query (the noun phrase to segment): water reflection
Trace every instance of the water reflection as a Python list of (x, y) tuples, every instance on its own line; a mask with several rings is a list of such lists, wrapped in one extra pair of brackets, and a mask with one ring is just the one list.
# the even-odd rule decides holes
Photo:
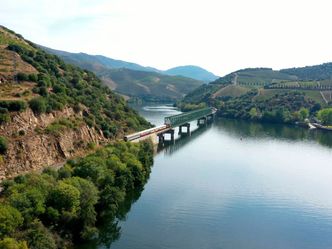
[(268, 139), (268, 140), (273, 139), (291, 141), (315, 141), (322, 145), (329, 147), (332, 147), (332, 132), (330, 132), (314, 129), (316, 130), (310, 130), (305, 128), (294, 126), (279, 124), (274, 124), (260, 123), (241, 120), (223, 119), (219, 119), (216, 126), (218, 130), (224, 131), (233, 136), (241, 138)]
[(190, 135), (186, 134), (179, 136), (175, 139), (174, 143), (167, 143), (163, 146), (158, 147), (158, 152), (164, 152), (165, 154), (170, 156), (184, 147), (190, 143), (194, 142), (195, 140), (196, 139), (210, 129), (213, 125), (213, 123), (209, 123), (207, 126), (195, 127), (195, 129), (191, 131)]
[(133, 205), (140, 197), (145, 187), (141, 187), (133, 190), (127, 193), (126, 192), (126, 197), (124, 201), (120, 204), (119, 209), (115, 217), (112, 215), (104, 214), (104, 215), (97, 225), (99, 229), (99, 234), (97, 238), (81, 245), (79, 245), (75, 248), (80, 249), (87, 249), (106, 248), (110, 248), (112, 244), (120, 238), (121, 234), (121, 228), (120, 221), (125, 221), (128, 213), (129, 213)]

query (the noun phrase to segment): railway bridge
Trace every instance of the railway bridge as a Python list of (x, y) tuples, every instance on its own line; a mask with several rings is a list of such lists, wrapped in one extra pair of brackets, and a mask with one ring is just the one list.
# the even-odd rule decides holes
[(179, 135), (185, 134), (190, 136), (191, 132), (190, 131), (190, 122), (196, 120), (198, 126), (202, 126), (207, 125), (208, 122), (213, 120), (215, 116), (217, 109), (210, 107), (201, 109), (183, 113), (177, 115), (169, 116), (164, 118), (164, 124), (162, 125), (145, 130), (132, 134), (125, 136), (123, 140), (128, 141), (136, 142), (147, 139), (151, 139), (155, 143), (163, 144), (166, 140), (166, 134), (170, 134), (170, 138), (168, 141), (174, 142), (174, 138), (175, 128), (179, 127)]

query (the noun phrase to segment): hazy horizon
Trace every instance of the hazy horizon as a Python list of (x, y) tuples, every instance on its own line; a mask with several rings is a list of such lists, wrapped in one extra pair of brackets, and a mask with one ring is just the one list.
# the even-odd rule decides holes
[(243, 68), (254, 67), (267, 67), (275, 69), (313, 65), (332, 61), (332, 36), (329, 31), (332, 18), (330, 12), (332, 4), (328, 0), (308, 1), (272, 1), (255, 0), (251, 1), (237, 0), (231, 2), (212, 0), (188, 0), (176, 1), (144, 0), (140, 1), (128, 0), (99, 0), (91, 2), (86, 0), (58, 1), (54, 3), (49, 0), (3, 0), (0, 9), (1, 13), (0, 20), (1, 24), (23, 35), (26, 39), (51, 48), (71, 52), (83, 52), (89, 54), (97, 54), (164, 70), (181, 65), (197, 65), (220, 76)]

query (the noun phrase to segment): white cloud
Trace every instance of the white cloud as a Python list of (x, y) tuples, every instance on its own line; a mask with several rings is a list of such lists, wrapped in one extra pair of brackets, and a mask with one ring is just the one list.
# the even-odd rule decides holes
[(104, 55), (164, 69), (178, 65), (189, 64), (200, 65), (220, 75), (245, 67), (266, 66), (276, 68), (295, 66), (300, 66), (332, 61), (332, 37), (329, 26), (332, 20), (330, 13), (331, 2), (322, 0), (311, 1), (305, 0), (295, 0), (291, 1), (245, 0), (220, 1), (214, 0), (170, 0), (166, 1), (158, 0), (101, 0), (97, 1), (79, 0), (64, 1), (36, 0), (2, 0), (0, 7), (0, 22), (22, 34), (28, 39), (38, 43), (58, 49)]

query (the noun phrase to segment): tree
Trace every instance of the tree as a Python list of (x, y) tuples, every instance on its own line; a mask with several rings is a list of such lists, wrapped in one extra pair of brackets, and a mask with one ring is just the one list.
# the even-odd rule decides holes
[(331, 125), (332, 123), (332, 108), (326, 108), (321, 110), (320, 110), (317, 115), (318, 119), (320, 119), (323, 123), (323, 124), (327, 125)]
[(21, 214), (18, 210), (13, 207), (6, 205), (1, 204), (3, 205), (0, 205), (0, 237), (4, 236), (9, 235), (14, 232), (17, 228), (23, 224), (23, 219)]
[(97, 203), (99, 198), (98, 194), (98, 190), (93, 183), (85, 179), (79, 177), (67, 178), (64, 182), (77, 188), (80, 192), (80, 200), (79, 219), (83, 225), (82, 230), (82, 234), (84, 238), (88, 239), (92, 232), (95, 225), (96, 219), (96, 215), (95, 206)]
[(22, 214), (25, 220), (25, 223), (30, 222), (36, 217), (42, 215), (45, 211), (46, 206), (45, 208), (46, 197), (42, 190), (32, 186), (28, 186), (24, 184), (21, 185), (23, 186), (18, 186), (19, 188), (21, 187), (21, 192), (17, 192), (15, 188), (14, 188), (10, 190), (14, 192), (10, 195), (9, 200), (11, 205), (19, 210)]
[(62, 214), (69, 218), (73, 218), (77, 217), (77, 214), (79, 210), (80, 202), (80, 194), (79, 190), (75, 187), (63, 181), (60, 181), (53, 191), (51, 192), (49, 201), (49, 205), (57, 210)]
[(28, 243), (29, 248), (34, 249), (56, 249), (57, 247), (54, 239), (51, 233), (42, 223), (38, 221), (35, 221), (30, 224), (29, 229), (25, 232), (25, 236)]
[(309, 117), (309, 110), (305, 108), (302, 107), (299, 112), (301, 120), (303, 121), (307, 118)]
[(258, 115), (257, 109), (254, 107), (252, 107), (249, 112), (250, 118), (253, 119), (257, 119)]
[(20, 241), (20, 242), (15, 240), (14, 238), (9, 238), (7, 237), (2, 240), (0, 240), (0, 248), (3, 249), (28, 249), (27, 243), (24, 241)]

